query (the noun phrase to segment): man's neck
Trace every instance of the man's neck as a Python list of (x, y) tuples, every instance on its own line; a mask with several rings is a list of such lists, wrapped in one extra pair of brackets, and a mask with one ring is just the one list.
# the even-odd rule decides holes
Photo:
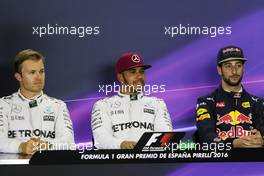
[(135, 95), (140, 94), (137, 92), (131, 91), (135, 89), (128, 86), (130, 85), (122, 84), (121, 83), (121, 88), (120, 93), (124, 94), (125, 95)]
[(136, 92), (132, 92), (132, 93), (127, 91), (121, 92), (123, 91), (119, 92), (125, 95), (137, 95), (140, 94)]
[(231, 86), (222, 81), (222, 88), (227, 91), (232, 92), (239, 92), (241, 90), (242, 86), (241, 84), (240, 84), (236, 86)]
[(41, 94), (41, 90), (40, 92), (31, 92), (20, 88), (20, 94), (24, 96), (22, 97), (28, 98), (26, 99), (30, 99), (36, 96)]

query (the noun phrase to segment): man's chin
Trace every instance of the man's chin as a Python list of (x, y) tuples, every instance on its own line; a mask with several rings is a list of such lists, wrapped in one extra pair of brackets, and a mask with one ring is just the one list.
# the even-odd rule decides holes
[(144, 86), (142, 85), (134, 85), (134, 87), (137, 92), (141, 92), (144, 88)]
[(228, 85), (234, 87), (240, 85), (242, 80), (242, 77), (241, 77), (238, 79), (234, 79), (230, 78), (226, 79), (227, 78), (223, 77), (224, 82)]
[(235, 82), (229, 81), (227, 82), (226, 82), (229, 86), (233, 86), (233, 87), (237, 86), (242, 82), (238, 81)]
[(42, 87), (41, 88), (37, 88), (30, 90), (35, 93), (39, 93), (44, 89)]

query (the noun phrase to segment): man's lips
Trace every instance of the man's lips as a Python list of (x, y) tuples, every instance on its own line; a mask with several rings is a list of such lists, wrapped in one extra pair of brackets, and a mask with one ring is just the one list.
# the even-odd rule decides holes
[(241, 77), (238, 75), (234, 76), (229, 77), (232, 79), (239, 79)]
[(42, 85), (44, 83), (40, 82), (35, 82), (34, 85)]
[(135, 85), (143, 85), (145, 83), (142, 81), (136, 81), (132, 83)]

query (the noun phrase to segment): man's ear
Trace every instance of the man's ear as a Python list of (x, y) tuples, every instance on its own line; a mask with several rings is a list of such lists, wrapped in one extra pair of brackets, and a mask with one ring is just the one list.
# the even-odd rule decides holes
[(217, 66), (218, 75), (220, 75), (221, 77), (222, 73), (221, 66)]
[(22, 78), (22, 75), (19, 73), (15, 73), (14, 76), (17, 81), (21, 82)]
[(122, 74), (120, 73), (118, 73), (117, 76), (118, 81), (122, 84), (123, 82), (124, 84), (124, 79)]

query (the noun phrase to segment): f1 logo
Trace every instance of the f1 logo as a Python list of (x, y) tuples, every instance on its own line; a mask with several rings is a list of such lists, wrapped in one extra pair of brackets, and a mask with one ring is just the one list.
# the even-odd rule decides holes
[(155, 133), (153, 134), (152, 134), (151, 138), (149, 140), (146, 144), (145, 146), (149, 146), (153, 143), (154, 143), (159, 139), (157, 138), (163, 134), (161, 133)]

